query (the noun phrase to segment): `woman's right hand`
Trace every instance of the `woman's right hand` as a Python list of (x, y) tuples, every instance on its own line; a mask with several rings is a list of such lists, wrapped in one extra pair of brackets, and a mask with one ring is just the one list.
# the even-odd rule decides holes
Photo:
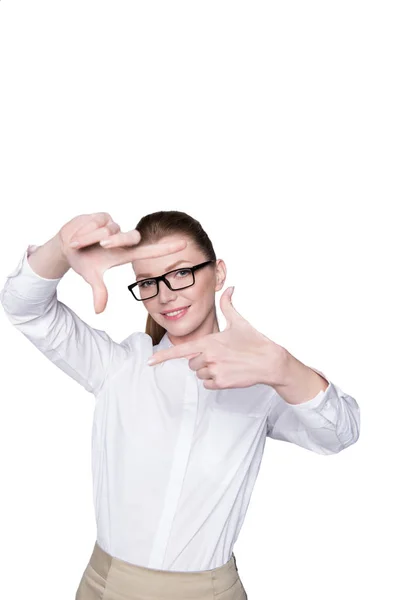
[[(119, 226), (106, 211), (97, 213), (79, 215), (68, 222), (61, 228), (56, 237), (60, 245), (61, 252), (71, 268), (79, 274), (91, 285), (93, 292), (95, 312), (100, 313), (104, 311), (108, 300), (108, 292), (103, 279), (104, 272), (109, 268), (131, 262), (136, 259), (157, 257), (174, 253), (186, 247), (187, 243), (184, 239), (174, 243), (156, 243), (135, 248), (141, 238), (139, 231), (135, 229), (130, 230), (126, 233), (122, 233)], [(111, 241), (110, 246), (102, 247), (99, 242), (106, 239)], [(79, 241), (78, 247), (71, 247), (72, 241)]]

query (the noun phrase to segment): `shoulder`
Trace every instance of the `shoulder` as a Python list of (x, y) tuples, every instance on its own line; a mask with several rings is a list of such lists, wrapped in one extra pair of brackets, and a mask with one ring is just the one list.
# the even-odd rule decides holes
[(128, 351), (133, 352), (141, 351), (145, 352), (148, 350), (152, 350), (153, 345), (151, 336), (144, 332), (139, 331), (132, 333), (126, 338), (120, 342), (120, 345), (126, 348)]

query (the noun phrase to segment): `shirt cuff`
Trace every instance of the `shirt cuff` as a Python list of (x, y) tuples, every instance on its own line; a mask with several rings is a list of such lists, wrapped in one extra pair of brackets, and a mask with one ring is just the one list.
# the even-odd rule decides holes
[(5, 287), (9, 293), (14, 294), (20, 297), (35, 300), (41, 300), (49, 297), (54, 293), (58, 284), (62, 278), (50, 279), (45, 278), (39, 275), (33, 270), (28, 261), (28, 256), (38, 247), (34, 245), (29, 245), (26, 249), (17, 266), (7, 277), (7, 281)]
[(327, 395), (332, 389), (332, 383), (324, 373), (312, 367), (309, 367), (313, 370), (319, 374), (328, 381), (328, 387), (324, 390), (319, 391), (317, 395), (311, 399), (307, 401), (296, 404), (290, 404), (295, 409), (303, 410), (310, 409), (314, 409), (322, 405)]

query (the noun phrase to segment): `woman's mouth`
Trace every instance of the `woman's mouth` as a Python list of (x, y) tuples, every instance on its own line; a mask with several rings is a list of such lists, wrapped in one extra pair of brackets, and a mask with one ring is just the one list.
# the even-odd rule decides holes
[(169, 313), (164, 313), (166, 314), (161, 313), (163, 317), (164, 317), (169, 320), (177, 320), (183, 317), (188, 311), (191, 305), (179, 311), (172, 311)]

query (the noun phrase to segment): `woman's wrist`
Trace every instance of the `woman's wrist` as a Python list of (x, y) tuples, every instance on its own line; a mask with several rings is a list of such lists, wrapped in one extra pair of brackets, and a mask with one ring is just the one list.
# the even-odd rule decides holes
[(29, 264), (34, 272), (40, 276), (47, 279), (56, 279), (60, 278), (69, 270), (70, 266), (66, 257), (62, 249), (58, 235), (57, 235), (41, 246), (31, 245), (28, 247), (27, 256)]

